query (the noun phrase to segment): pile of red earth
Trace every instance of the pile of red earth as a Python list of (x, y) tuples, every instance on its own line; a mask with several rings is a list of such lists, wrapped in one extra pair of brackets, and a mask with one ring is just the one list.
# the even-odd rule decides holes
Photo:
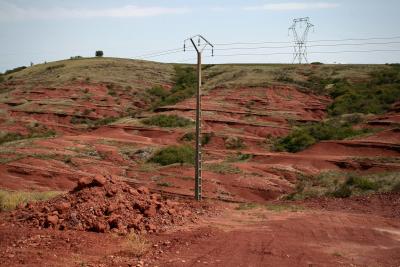
[(35, 227), (48, 228), (52, 228), (62, 230), (79, 230), (99, 232), (114, 232), (124, 234), (133, 231), (138, 233), (151, 232), (160, 232), (165, 230), (169, 226), (195, 220), (196, 216), (189, 205), (187, 205), (169, 200), (162, 201), (160, 194), (151, 194), (146, 187), (133, 188), (125, 183), (112, 177), (97, 176), (93, 178), (84, 178), (80, 179), (75, 189), (68, 193), (57, 197), (48, 201), (32, 203), (28, 203), (25, 207), (21, 207), (10, 214), (12, 220), (21, 222)]

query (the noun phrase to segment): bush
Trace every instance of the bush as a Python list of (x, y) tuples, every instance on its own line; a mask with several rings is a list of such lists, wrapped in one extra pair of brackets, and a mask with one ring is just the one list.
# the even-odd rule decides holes
[(398, 182), (393, 186), (392, 191), (395, 192), (400, 192), (400, 181)]
[(316, 139), (311, 136), (306, 129), (296, 129), (291, 133), (287, 136), (283, 138), (277, 140), (274, 145), (274, 150), (279, 151), (297, 152), (303, 150), (316, 142)]
[(185, 67), (175, 66), (175, 76), (174, 80), (175, 84), (171, 90), (165, 95), (162, 98), (155, 106), (173, 105), (181, 101), (194, 95), (196, 86), (197, 80), (194, 68), (190, 67)]
[(352, 186), (359, 189), (364, 190), (375, 190), (379, 189), (380, 186), (379, 185), (376, 181), (373, 181), (365, 177), (362, 177), (354, 175), (350, 175), (345, 184), (349, 186)]
[(361, 195), (376, 192), (396, 192), (400, 191), (400, 177), (398, 172), (390, 172), (370, 174), (366, 174), (362, 175), (354, 173), (328, 172), (325, 172), (314, 176), (308, 176), (300, 175), (298, 178), (295, 192), (286, 196), (286, 199), (294, 200), (299, 199), (303, 199), (312, 197), (329, 196), (343, 198), (349, 197), (352, 195)]
[(95, 56), (98, 57), (103, 57), (104, 54), (103, 51), (99, 50), (95, 52)]
[[(203, 145), (207, 145), (211, 140), (214, 135), (213, 133), (202, 133), (201, 138), (201, 144)], [(181, 139), (183, 141), (194, 141), (196, 137), (195, 132), (188, 132), (190, 133), (186, 133)]]
[(229, 136), (231, 137), (227, 137), (224, 141), (225, 141), (225, 147), (229, 149), (239, 149), (244, 148), (244, 144), (242, 139), (238, 137), (233, 136)]
[(54, 65), (46, 67), (46, 70), (50, 71), (54, 71), (53, 70), (65, 67), (65, 64), (56, 64), (58, 65)]
[(160, 86), (155, 86), (147, 90), (147, 94), (148, 93), (151, 95), (158, 97), (162, 99), (165, 99), (166, 95), (167, 97), (169, 93), (167, 90)]
[(341, 140), (369, 132), (369, 129), (353, 129), (352, 123), (358, 122), (362, 119), (356, 115), (355, 115), (332, 119), (326, 121), (307, 125), (294, 129), (290, 134), (285, 137), (277, 139), (274, 144), (274, 149), (278, 151), (298, 152), (308, 147), (321, 140)]
[(341, 198), (346, 198), (351, 196), (352, 195), (352, 191), (348, 185), (347, 184), (343, 184), (337, 189), (331, 193), (327, 194), (330, 195), (334, 196), (332, 197)]
[(4, 143), (15, 141), (32, 138), (43, 138), (52, 137), (56, 135), (56, 132), (52, 130), (48, 130), (46, 127), (39, 129), (28, 129), (30, 130), (29, 134), (25, 135), (19, 134), (21, 133), (7, 132), (1, 132), (0, 135), (0, 145)]
[(85, 124), (89, 126), (91, 128), (95, 128), (113, 123), (114, 122), (120, 118), (116, 117), (108, 117), (96, 120), (93, 120), (87, 117), (76, 116), (72, 116), (70, 122), (73, 124)]
[(129, 255), (130, 254), (135, 257), (140, 257), (144, 255), (150, 248), (151, 244), (145, 237), (141, 235), (137, 235), (136, 233), (132, 231), (131, 233), (127, 235), (127, 239), (125, 243), (126, 251)]
[(239, 168), (230, 164), (224, 163), (213, 163), (209, 164), (205, 164), (204, 168), (205, 170), (221, 174), (238, 174), (242, 172)]
[(194, 123), (190, 120), (176, 115), (166, 115), (160, 114), (162, 115), (156, 115), (146, 119), (143, 119), (142, 122), (147, 125), (150, 125), (164, 127), (185, 127)]
[(390, 67), (390, 68), (370, 73), (371, 78), (370, 81), (356, 84), (340, 83), (333, 88), (328, 92), (335, 101), (328, 107), (328, 113), (333, 116), (351, 113), (366, 113), (381, 114), (387, 112), (392, 104), (400, 98), (400, 69), (395, 67)]
[(20, 133), (6, 132), (8, 133), (4, 133), (0, 134), (0, 144), (13, 141), (20, 140), (24, 138), (23, 135), (19, 134)]
[(9, 70), (8, 70), (3, 74), (6, 75), (13, 73), (18, 72), (22, 70), (28, 68), (25, 66), (20, 66), (22, 67), (17, 67), (13, 69)]
[(154, 162), (164, 166), (176, 163), (180, 163), (181, 164), (186, 163), (193, 164), (194, 162), (195, 153), (194, 149), (190, 146), (184, 145), (180, 146), (171, 146), (164, 148), (160, 150), (153, 156), (150, 159), (151, 162)]

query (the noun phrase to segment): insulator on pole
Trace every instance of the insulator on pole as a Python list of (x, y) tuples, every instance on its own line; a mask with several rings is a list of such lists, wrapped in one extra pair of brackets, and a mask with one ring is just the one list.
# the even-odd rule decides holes
[(183, 47), (184, 53), (186, 50), (186, 45), (185, 42)]

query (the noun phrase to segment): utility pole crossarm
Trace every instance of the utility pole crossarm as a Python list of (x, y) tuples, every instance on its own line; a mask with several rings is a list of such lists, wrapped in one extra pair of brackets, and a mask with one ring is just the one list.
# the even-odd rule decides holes
[(202, 160), (201, 137), (201, 118), (202, 120), (201, 111), (201, 57), (202, 53), (207, 46), (211, 46), (212, 52), (212, 57), (214, 54), (214, 46), (205, 38), (201, 35), (198, 34), (184, 40), (184, 51), (186, 51), (186, 42), (189, 41), (191, 42), (197, 53), (197, 79), (196, 102), (196, 141), (195, 164), (195, 199), (199, 202), (202, 198)]

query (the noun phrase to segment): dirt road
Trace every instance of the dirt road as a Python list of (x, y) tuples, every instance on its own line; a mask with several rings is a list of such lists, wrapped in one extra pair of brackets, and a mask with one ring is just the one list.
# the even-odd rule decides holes
[(371, 215), (311, 210), (290, 211), (280, 206), (272, 206), (273, 211), (263, 208), (258, 208), (250, 210), (236, 210), (231, 207), (227, 208), (221, 216), (205, 220), (190, 229), (162, 237), (173, 240), (172, 244), (167, 250), (162, 252), (160, 258), (155, 262), (151, 262), (150, 266), (400, 266), (400, 221)]

